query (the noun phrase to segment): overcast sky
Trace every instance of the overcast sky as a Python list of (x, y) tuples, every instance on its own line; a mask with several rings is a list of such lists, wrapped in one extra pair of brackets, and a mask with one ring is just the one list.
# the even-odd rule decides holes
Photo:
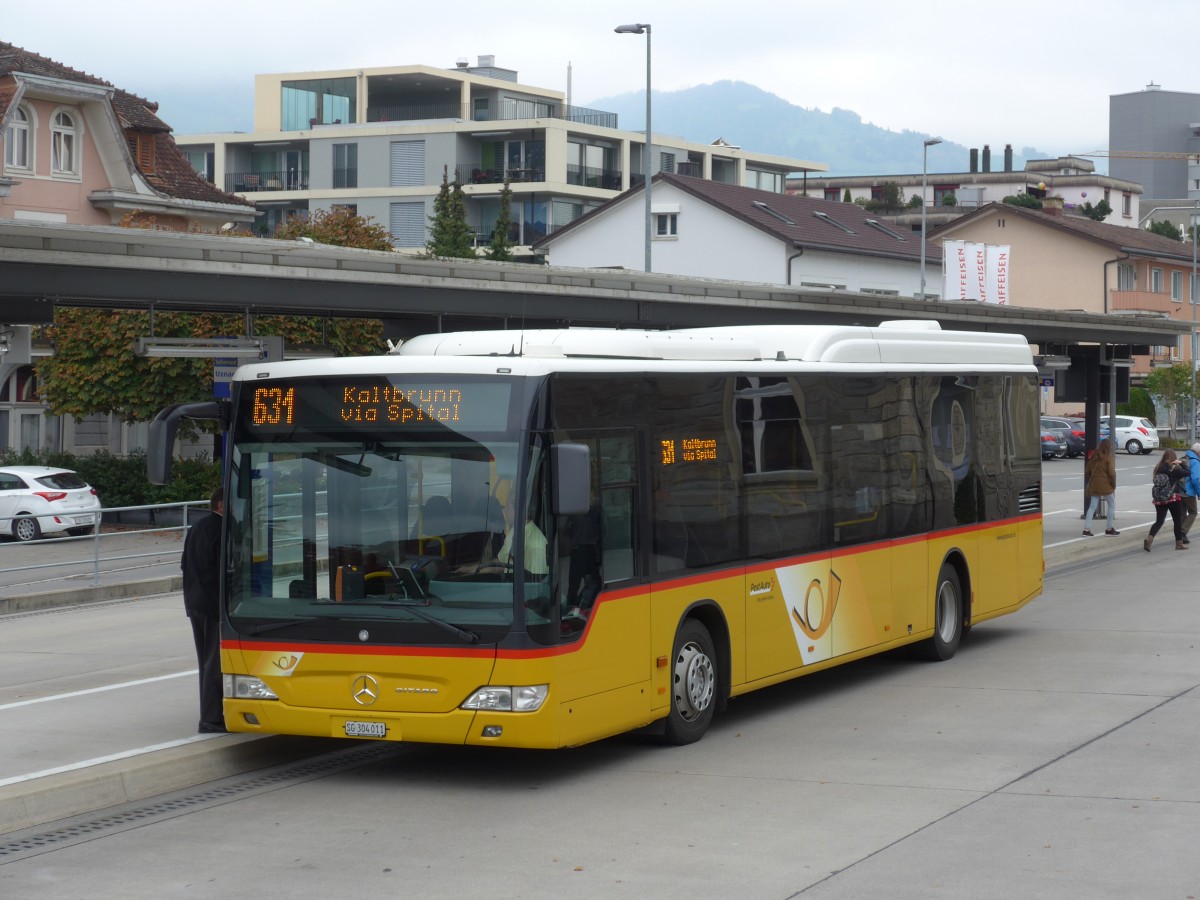
[(878, 127), (939, 135), (968, 146), (1030, 146), (1054, 153), (1085, 152), (1107, 147), (1109, 94), (1139, 91), (1151, 80), (1166, 90), (1200, 93), (1200, 67), (1190, 40), (1200, 22), (1197, 0), (1095, 0), (1070, 7), (1026, 0), (981, 4), (953, 0), (844, 0), (840, 3), (772, 0), (576, 3), (554, 0), (423, 2), (228, 2), (186, 3), (62, 0), (47, 6), (9, 1), (0, 17), (0, 39), (80, 69), (160, 103), (160, 115), (179, 133), (251, 129), (254, 73), (418, 64), (452, 68), (457, 58), (492, 54), (500, 67), (515, 69), (525, 84), (567, 91), (569, 65), (573, 103), (645, 89), (646, 38), (613, 33), (615, 25), (644, 21), (652, 23), (653, 90), (670, 91), (726, 79), (746, 81), (805, 108), (851, 110)]

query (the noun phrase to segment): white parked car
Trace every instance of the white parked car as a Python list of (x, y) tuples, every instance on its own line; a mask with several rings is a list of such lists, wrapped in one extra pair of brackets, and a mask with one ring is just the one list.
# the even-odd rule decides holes
[(101, 503), (94, 489), (71, 470), (41, 466), (0, 466), (0, 535), (9, 535), (22, 542), (36, 540), (44, 533), (65, 532), (74, 535), (90, 534), (99, 526)]
[(1131, 454), (1140, 454), (1149, 453), (1159, 447), (1159, 438), (1155, 425), (1147, 419), (1143, 417), (1117, 415), (1115, 419), (1116, 427), (1116, 436), (1114, 442), (1114, 449), (1124, 449)]

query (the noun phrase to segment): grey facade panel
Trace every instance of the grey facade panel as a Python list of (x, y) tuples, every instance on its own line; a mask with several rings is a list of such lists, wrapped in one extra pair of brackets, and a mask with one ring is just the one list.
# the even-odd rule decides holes
[[(1110, 96), (1109, 129), (1109, 152), (1142, 151), (1184, 153), (1195, 150), (1195, 141), (1191, 124), (1200, 122), (1200, 94), (1147, 89), (1138, 92)], [(1143, 159), (1114, 156), (1110, 159), (1109, 173), (1112, 177), (1139, 183), (1143, 186), (1142, 205), (1149, 200), (1183, 198), (1188, 196), (1188, 164), (1186, 159)]]

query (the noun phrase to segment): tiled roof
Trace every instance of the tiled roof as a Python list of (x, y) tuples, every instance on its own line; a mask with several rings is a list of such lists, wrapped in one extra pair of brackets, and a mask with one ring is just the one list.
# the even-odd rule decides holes
[[(711, 181), (700, 178), (663, 173), (654, 177), (653, 185), (667, 184), (676, 187), (745, 222), (790, 246), (829, 249), (866, 255), (920, 259), (920, 233), (890, 223), (878, 214), (869, 212), (859, 205), (778, 193)], [(604, 211), (605, 207), (600, 207), (540, 241), (539, 245), (551, 245), (556, 238)], [(931, 264), (941, 263), (941, 249), (928, 243), (926, 256)], [(618, 203), (641, 193), (640, 185), (609, 202)]]
[(1019, 216), (1048, 227), (1074, 234), (1080, 237), (1107, 245), (1115, 250), (1127, 250), (1138, 254), (1191, 260), (1191, 246), (1144, 229), (1095, 221), (1085, 217), (1070, 215), (1051, 215), (1043, 211), (1028, 209), (1007, 204), (990, 203), (967, 215), (939, 228), (936, 233), (939, 237), (949, 237), (961, 225), (1001, 211), (1005, 216)]
[[(220, 190), (200, 176), (191, 166), (170, 135), (171, 127), (157, 116), (158, 104), (118, 88), (104, 80), (0, 40), (0, 77), (16, 73), (21, 73), (98, 86), (112, 89), (112, 107), (121, 127), (125, 130), (155, 135), (155, 173), (141, 173), (152, 187), (170, 197), (195, 201), (253, 207), (253, 202)], [(0, 119), (4, 115), (11, 95), (0, 89)]]

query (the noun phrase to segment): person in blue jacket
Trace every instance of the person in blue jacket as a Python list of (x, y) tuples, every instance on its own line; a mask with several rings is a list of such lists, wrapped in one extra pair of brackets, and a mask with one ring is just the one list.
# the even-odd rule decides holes
[(1188, 478), (1181, 483), (1185, 490), (1183, 500), (1184, 518), (1183, 522), (1184, 542), (1189, 543), (1187, 534), (1197, 517), (1197, 499), (1200, 495), (1200, 441), (1197, 441), (1184, 455), (1184, 461), (1188, 468)]

